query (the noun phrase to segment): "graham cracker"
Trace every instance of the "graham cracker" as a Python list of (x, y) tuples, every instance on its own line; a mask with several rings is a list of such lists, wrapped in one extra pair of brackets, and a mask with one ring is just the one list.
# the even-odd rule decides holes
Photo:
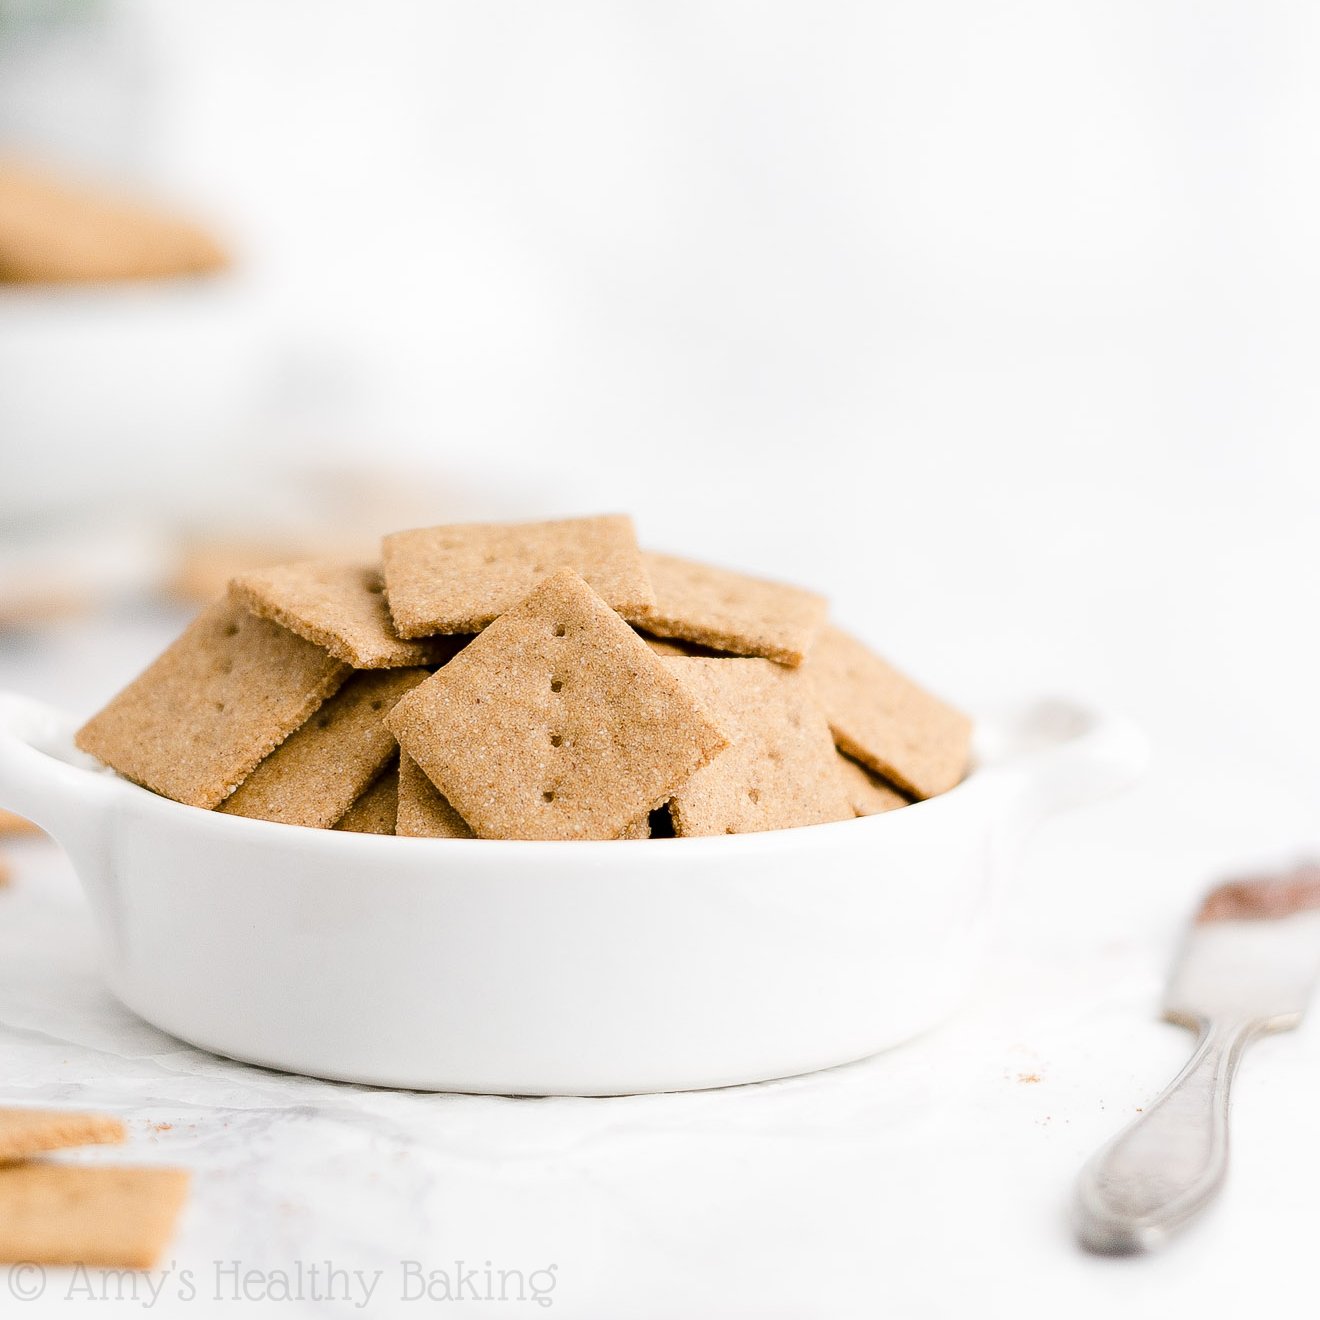
[(7, 858), (0, 852), (0, 889), (8, 887), (12, 881), (12, 868)]
[(861, 817), (884, 813), (910, 804), (910, 799), (875, 775), (869, 769), (842, 753), (838, 753), (839, 771), (843, 779), (846, 795), (857, 817)]
[(77, 732), (76, 745), (128, 778), (163, 795), (194, 806), (214, 809), (262, 760), (339, 688), (352, 670), (320, 648), (265, 619), (255, 618), (232, 601), (222, 600), (207, 608), (155, 662)]
[(43, 833), (36, 824), (17, 814), (4, 810), (0, 810), (0, 836), (23, 836), (27, 835), (36, 836)]
[(799, 673), (758, 658), (683, 658), (664, 662), (701, 701), (732, 739), (729, 748), (679, 788), (668, 806), (677, 836), (732, 834), (774, 830), (852, 818), (854, 814), (838, 772), (837, 754), (830, 731)]
[(375, 566), (314, 559), (245, 573), (229, 583), (230, 594), (253, 613), (271, 620), (325, 649), (338, 659), (358, 669), (390, 668), (443, 664), (465, 643), (459, 639), (403, 640), (395, 634), (385, 600), (382, 574)]
[(624, 514), (520, 524), (459, 524), (396, 533), (383, 538), (382, 550), (388, 607), (400, 638), (477, 632), (520, 603), (537, 584), (560, 569), (572, 568), (613, 608), (629, 618), (640, 616), (655, 603), (637, 544), (632, 520)]
[(668, 638), (678, 638), (722, 652), (767, 658), (787, 666), (799, 666), (824, 623), (828, 607), (826, 598), (798, 587), (751, 577), (734, 571), (655, 552), (644, 552), (642, 558), (656, 595), (656, 606), (638, 621), (646, 632)]
[(41, 283), (97, 282), (201, 273), (222, 269), (229, 263), (225, 253), (206, 231), (153, 206), (86, 184), (70, 182), (14, 161), (0, 161), (0, 282)]
[(472, 831), (407, 752), (400, 750), (396, 833), (401, 836), (421, 837), (472, 838)]
[(0, 1165), (51, 1150), (95, 1144), (118, 1144), (125, 1140), (125, 1127), (119, 1119), (101, 1114), (56, 1110), (0, 1107)]
[(823, 631), (806, 666), (818, 702), (829, 723), (839, 749), (917, 799), (930, 798), (955, 786), (967, 772), (970, 754), (971, 720), (911, 681), (853, 637), (832, 625)]
[(691, 692), (577, 573), (565, 569), (539, 585), (525, 601), (496, 620), (448, 664), (399, 703), (387, 723), (404, 748), (479, 837), (537, 839), (615, 839), (670, 795), (726, 745), (727, 739)]
[(395, 703), (430, 675), (424, 668), (393, 670), (368, 670), (355, 673), (332, 698), (253, 770), (235, 792), (220, 805), (220, 810), (230, 814), (316, 828), (328, 828), (335, 824), (379, 775), (395, 752), (395, 741), (384, 722)]
[(32, 1160), (0, 1168), (0, 1261), (58, 1265), (84, 1264), (135, 1269), (151, 1269), (170, 1240), (187, 1191), (189, 1175), (180, 1169), (80, 1165)]
[(398, 800), (398, 769), (391, 764), (358, 798), (334, 826), (336, 830), (387, 835), (395, 835)]

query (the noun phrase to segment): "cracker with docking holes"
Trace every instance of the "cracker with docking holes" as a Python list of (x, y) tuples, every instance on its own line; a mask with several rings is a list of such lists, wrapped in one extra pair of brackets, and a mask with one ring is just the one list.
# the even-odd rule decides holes
[(317, 828), (330, 828), (340, 819), (380, 773), (395, 753), (396, 744), (384, 721), (395, 704), (430, 675), (424, 668), (358, 671), (310, 719), (261, 762), (219, 809), (229, 814)]
[(648, 551), (642, 557), (656, 597), (656, 606), (637, 622), (646, 632), (664, 638), (680, 639), (715, 650), (739, 655), (764, 657), (788, 666), (799, 666), (825, 621), (828, 606), (825, 598), (803, 589), (672, 556)]
[(539, 585), (521, 604), (502, 615), (449, 663), (400, 702), (387, 722), (402, 746), (479, 837), (515, 839), (616, 839), (725, 748), (728, 739), (685, 685), (576, 572), (564, 569)]
[(421, 837), (472, 838), (472, 831), (407, 752), (401, 750), (400, 755), (396, 833), (401, 836)]
[(101, 1114), (71, 1111), (0, 1107), (0, 1165), (57, 1149), (97, 1144), (119, 1144), (125, 1140), (125, 1127), (119, 1119)]
[(391, 835), (396, 833), (399, 776), (396, 764), (391, 764), (359, 797), (334, 826), (336, 830), (352, 832)]
[(37, 1160), (0, 1167), (0, 1261), (58, 1265), (77, 1264), (147, 1270), (155, 1264), (172, 1236), (187, 1191), (189, 1175), (178, 1169), (81, 1165)]
[(863, 765), (842, 753), (838, 753), (839, 770), (844, 782), (845, 792), (857, 817), (881, 814), (910, 804), (910, 799), (888, 784)]
[(270, 621), (253, 616), (232, 601), (222, 600), (207, 608), (154, 663), (76, 733), (76, 745), (130, 779), (158, 793), (193, 806), (213, 808), (226, 798), (274, 748), (307, 720), (343, 683), (351, 669), (318, 647)]
[(919, 800), (935, 796), (955, 786), (964, 777), (969, 764), (971, 720), (899, 673), (857, 639), (832, 626), (825, 628), (806, 666), (818, 702), (834, 734), (839, 749)]
[(631, 520), (622, 514), (525, 524), (462, 524), (399, 532), (383, 538), (382, 551), (388, 605), (398, 636), (405, 638), (477, 632), (520, 603), (536, 585), (562, 568), (576, 571), (610, 607), (628, 618), (642, 615), (654, 602)]
[(386, 603), (382, 575), (377, 567), (316, 559), (247, 572), (230, 582), (230, 594), (254, 614), (270, 619), (330, 652), (336, 658), (358, 669), (391, 668), (441, 664), (450, 659), (467, 639), (449, 637), (409, 641), (396, 636)]
[(800, 674), (760, 658), (668, 659), (665, 663), (701, 701), (732, 740), (728, 749), (695, 774), (673, 795), (669, 810), (677, 836), (732, 834), (774, 830), (852, 818), (855, 814), (844, 790), (832, 735)]

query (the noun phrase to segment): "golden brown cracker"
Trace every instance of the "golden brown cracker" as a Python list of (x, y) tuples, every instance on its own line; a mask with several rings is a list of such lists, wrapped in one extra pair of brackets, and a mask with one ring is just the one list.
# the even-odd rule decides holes
[(383, 538), (382, 549), (388, 607), (400, 638), (477, 632), (520, 603), (537, 584), (562, 568), (574, 569), (614, 609), (629, 617), (639, 616), (654, 603), (630, 517), (623, 515), (602, 516), (520, 524), (462, 524), (399, 532)]
[(168, 797), (199, 807), (214, 808), (275, 748), (337, 690), (352, 670), (318, 647), (268, 620), (254, 617), (231, 600), (222, 600), (207, 608), (153, 664), (77, 732), (77, 745), (126, 777)]
[(685, 686), (627, 625), (574, 571), (565, 569), (539, 585), (525, 601), (496, 620), (461, 653), (401, 702), (387, 722), (403, 746), (479, 837), (539, 839), (614, 839), (668, 796), (722, 749), (728, 740)]
[(396, 636), (385, 601), (383, 579), (378, 568), (369, 565), (313, 560), (281, 565), (243, 574), (230, 582), (230, 594), (254, 614), (270, 619), (358, 669), (394, 668), (445, 663), (463, 643), (458, 637), (407, 641)]
[(643, 551), (643, 561), (656, 595), (656, 605), (639, 622), (646, 632), (666, 638), (678, 638), (716, 650), (739, 655), (764, 657), (788, 666), (799, 666), (824, 622), (828, 608), (825, 598), (801, 588), (751, 577), (741, 573), (669, 555)]
[(59, 1110), (1, 1107), (0, 1112), (0, 1165), (56, 1149), (96, 1144), (117, 1144), (125, 1141), (125, 1127), (119, 1119), (101, 1114)]
[(0, 282), (40, 283), (99, 282), (211, 272), (225, 268), (229, 259), (213, 238), (197, 226), (152, 206), (88, 184), (71, 182), (12, 160), (0, 161)]
[(0, 1167), (0, 1261), (53, 1265), (78, 1264), (137, 1269), (151, 1269), (170, 1240), (187, 1191), (189, 1174), (177, 1169), (79, 1165), (44, 1161), (29, 1161)]
[(854, 814), (839, 776), (834, 741), (800, 674), (760, 658), (682, 658), (664, 662), (697, 697), (731, 738), (731, 745), (710, 764), (696, 773), (674, 793), (669, 810), (677, 836), (732, 834), (765, 831), (853, 818)]
[(430, 675), (428, 670), (415, 668), (395, 670), (365, 670), (354, 674), (332, 698), (253, 770), (236, 791), (219, 806), (228, 814), (317, 828), (328, 828), (341, 818), (383, 769), (395, 752), (395, 741), (384, 722), (396, 702)]
[(334, 826), (339, 831), (391, 835), (396, 833), (399, 776), (396, 765), (390, 765), (358, 798)]
[(0, 836), (37, 836), (43, 833), (36, 824), (17, 814), (4, 810), (0, 810)]
[(910, 804), (910, 799), (877, 776), (866, 767), (842, 753), (838, 753), (838, 768), (844, 784), (845, 792), (856, 816), (861, 817), (884, 813)]
[(805, 669), (840, 749), (904, 791), (919, 799), (932, 797), (955, 786), (967, 772), (970, 753), (971, 721), (963, 714), (921, 688), (849, 634), (830, 625), (821, 634)]
[(407, 752), (400, 750), (400, 760), (396, 833), (402, 836), (421, 837), (472, 838), (472, 831)]

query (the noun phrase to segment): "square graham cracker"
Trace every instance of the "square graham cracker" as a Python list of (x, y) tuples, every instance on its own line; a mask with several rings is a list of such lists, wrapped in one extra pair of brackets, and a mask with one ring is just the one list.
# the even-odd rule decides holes
[(83, 1166), (57, 1162), (32, 1161), (0, 1167), (0, 1261), (60, 1265), (82, 1264), (147, 1270), (155, 1264), (171, 1237), (187, 1191), (189, 1175), (181, 1170), (151, 1167)]
[(473, 838), (472, 831), (407, 752), (401, 751), (400, 760), (396, 834), (403, 836), (420, 837)]
[(866, 767), (842, 753), (838, 753), (839, 771), (843, 779), (846, 794), (857, 817), (880, 814), (912, 804), (909, 798), (881, 779)]
[(385, 600), (382, 574), (370, 565), (311, 560), (251, 571), (232, 580), (229, 593), (252, 613), (271, 620), (323, 648), (338, 659), (358, 669), (393, 668), (443, 664), (464, 644), (457, 637), (407, 641), (396, 635)]
[(333, 828), (340, 831), (391, 835), (396, 833), (399, 776), (397, 766), (391, 764), (354, 802)]
[(728, 740), (697, 699), (635, 633), (574, 571), (564, 569), (537, 587), (520, 605), (498, 618), (451, 662), (399, 703), (388, 722), (402, 746), (479, 837), (518, 839), (617, 839), (724, 748)]
[(825, 621), (828, 605), (824, 597), (797, 587), (756, 578), (706, 564), (648, 551), (641, 556), (655, 593), (656, 606), (637, 622), (646, 632), (664, 638), (674, 638), (731, 654), (764, 657), (790, 667), (800, 664)]
[(839, 749), (916, 799), (930, 798), (956, 786), (969, 767), (971, 720), (908, 679), (855, 638), (832, 625), (823, 631), (805, 668)]
[(196, 807), (215, 808), (260, 762), (339, 688), (352, 670), (311, 643), (268, 620), (255, 617), (234, 602), (223, 599), (204, 610), (169, 648), (76, 734), (76, 745), (124, 776), (160, 794)]
[(388, 607), (400, 638), (477, 632), (520, 603), (539, 582), (564, 568), (577, 571), (609, 606), (629, 618), (641, 615), (655, 602), (629, 517), (623, 515), (603, 516), (524, 524), (462, 524), (399, 532), (383, 538), (382, 551)]
[(125, 1140), (125, 1130), (122, 1122), (116, 1118), (100, 1114), (70, 1111), (15, 1108), (0, 1108), (0, 1165), (51, 1150), (95, 1144), (119, 1144)]
[(799, 673), (758, 658), (684, 658), (664, 662), (701, 701), (733, 741), (712, 763), (697, 771), (673, 796), (668, 808), (678, 837), (759, 832), (847, 819), (855, 816), (838, 771), (838, 756), (830, 731)]
[(428, 670), (416, 669), (359, 671), (303, 725), (260, 763), (219, 809), (229, 814), (316, 828), (330, 828), (348, 811), (394, 755), (396, 743), (384, 722), (391, 709), (408, 692), (430, 676)]

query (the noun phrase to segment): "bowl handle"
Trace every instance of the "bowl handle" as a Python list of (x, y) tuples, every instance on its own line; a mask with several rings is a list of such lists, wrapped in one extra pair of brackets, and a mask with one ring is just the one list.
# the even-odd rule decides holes
[(116, 783), (107, 772), (100, 772), (89, 757), (85, 768), (62, 759), (71, 743), (76, 722), (67, 715), (30, 698), (12, 693), (0, 693), (0, 806), (28, 818), (55, 837), (72, 855), (100, 845), (114, 802)]
[(1137, 782), (1149, 761), (1149, 742), (1137, 725), (1125, 717), (1066, 700), (1046, 700), (1032, 704), (995, 723), (995, 733), (987, 750), (1011, 785), (1020, 824), (1026, 831), (1055, 813), (1107, 797)]

